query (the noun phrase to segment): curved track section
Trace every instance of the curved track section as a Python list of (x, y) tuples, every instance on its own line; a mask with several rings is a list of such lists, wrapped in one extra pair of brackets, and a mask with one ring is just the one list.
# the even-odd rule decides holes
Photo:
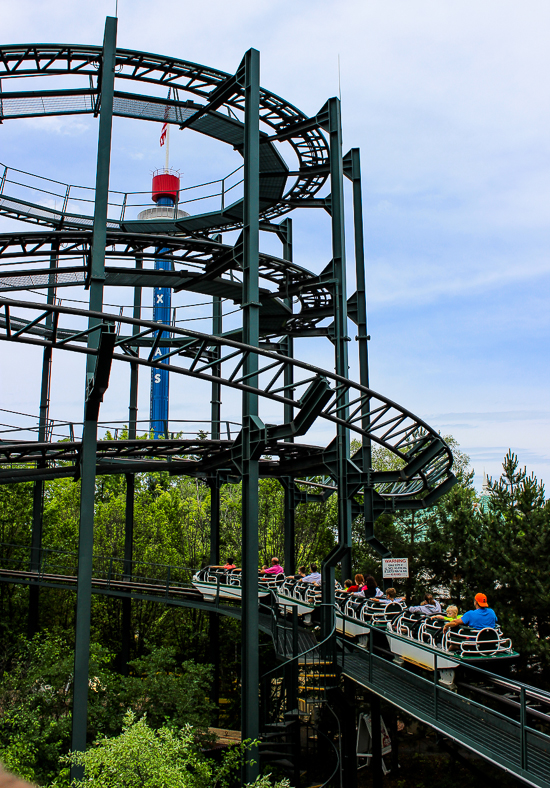
[[(248, 346), (225, 337), (216, 337), (182, 328), (107, 314), (0, 298), (3, 314), (0, 320), (0, 340), (44, 346), (85, 354), (99, 352), (82, 344), (90, 331), (78, 325), (76, 318), (88, 318), (107, 326), (117, 326), (119, 332), (112, 358), (117, 361), (132, 362), (138, 365), (167, 369), (174, 373), (243, 391), (257, 392), (248, 383), (242, 371), (246, 358), (255, 353), (259, 361), (259, 398), (292, 407), (301, 413), (312, 385), (326, 386), (326, 395), (313, 415), (341, 426), (383, 446), (402, 460), (403, 466), (399, 471), (379, 472), (378, 492), (383, 497), (408, 499), (410, 505), (419, 493), (428, 493), (437, 498), (455, 482), (451, 472), (452, 453), (439, 434), (422, 420), (387, 398), (359, 384), (304, 362), (272, 352)], [(315, 473), (319, 458), (301, 463), (292, 463), (287, 472), (293, 475), (298, 471)], [(152, 340), (149, 358), (138, 358), (135, 348), (137, 340), (145, 338)], [(258, 438), (266, 444), (274, 438), (287, 436), (281, 433), (282, 426), (265, 427), (265, 433)], [(163, 331), (171, 332), (171, 347), (158, 356), (154, 355)], [(294, 372), (294, 382), (288, 390), (281, 381), (289, 364)], [(361, 487), (365, 482), (359, 465), (355, 465), (356, 483)], [(48, 315), (52, 315), (52, 328), (45, 326)], [(369, 413), (369, 426), (364, 428), (365, 411)], [(330, 469), (330, 455), (324, 459)], [(222, 372), (219, 376), (214, 372), (219, 366)]]
[[(116, 81), (135, 88), (143, 84), (163, 89), (171, 87), (171, 98), (114, 90), (114, 115), (174, 124), (182, 128), (189, 128), (225, 142), (241, 153), (244, 145), (242, 64), (234, 75), (194, 63), (143, 52), (116, 49)], [(0, 78), (4, 83), (0, 112), (0, 120), (66, 114), (98, 114), (101, 99), (98, 75), (102, 54), (101, 47), (47, 44), (5, 46), (0, 48)], [(260, 215), (269, 221), (300, 205), (310, 205), (328, 178), (328, 145), (320, 129), (324, 120), (323, 109), (316, 118), (310, 119), (290, 103), (268, 91), (260, 89), (260, 122), (269, 132), (261, 131), (260, 176)], [(0, 212), (10, 216), (52, 226), (91, 227), (93, 216), (54, 211), (26, 200), (3, 195), (4, 175), (0, 197)], [(239, 228), (242, 224), (242, 199), (215, 211), (172, 222), (165, 220), (159, 223), (175, 232), (199, 233)], [(64, 90), (43, 89), (43, 77), (72, 76), (83, 86)], [(288, 141), (298, 161), (298, 169), (291, 172), (273, 142)], [(20, 78), (41, 77), (39, 89), (6, 91), (9, 80)], [(111, 228), (141, 229), (145, 222), (126, 222), (120, 218), (109, 223)], [(192, 99), (185, 99), (179, 94), (190, 95)]]
[[(176, 292), (183, 290), (232, 300), (236, 304), (242, 304), (242, 256), (238, 245), (232, 246), (209, 239), (111, 231), (107, 233), (105, 256), (105, 286), (124, 287), (170, 287)], [(0, 277), (0, 293), (54, 287), (86, 286), (90, 276), (90, 262), (93, 237), (91, 231), (52, 230), (40, 232), (0, 234), (0, 258), (2, 262)], [(323, 284), (321, 278), (292, 262), (261, 252), (259, 256), (260, 298), (260, 331), (263, 337), (327, 335), (329, 328), (320, 324), (334, 315), (332, 288)], [(154, 260), (168, 258), (172, 270), (154, 270)], [(296, 312), (283, 301), (293, 297), (301, 308)], [(56, 268), (51, 269), (51, 254), (56, 256)]]

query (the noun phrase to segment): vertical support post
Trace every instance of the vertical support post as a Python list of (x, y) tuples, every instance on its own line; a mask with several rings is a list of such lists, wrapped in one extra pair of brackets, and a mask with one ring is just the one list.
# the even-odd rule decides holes
[[(211, 692), (211, 699), (215, 705), (215, 724), (219, 726), (220, 669), (220, 614), (211, 612), (209, 616), (209, 661), (213, 666), (213, 678)], [(220, 480), (217, 471), (209, 481), (210, 491), (210, 564), (219, 565), (220, 561)], [(213, 440), (219, 440), (221, 429), (221, 384), (213, 381), (212, 386), (211, 415), (211, 436)], [(222, 334), (222, 306), (220, 297), (214, 295), (213, 303), (212, 334), (218, 336)], [(213, 367), (213, 377), (221, 377), (221, 362)], [(220, 350), (218, 346), (215, 351), (217, 358), (220, 358)]]
[(523, 771), (527, 771), (528, 767), (526, 732), (527, 719), (526, 706), (526, 690), (523, 684), (520, 688), (520, 730), (521, 742), (520, 747), (521, 767)]
[[(89, 419), (85, 413), (82, 441), (81, 468), (81, 493), (75, 651), (72, 727), (72, 751), (84, 751), (86, 746), (91, 608), (91, 594), (97, 442), (97, 418)], [(117, 18), (106, 17), (101, 70), (101, 102), (99, 126), (94, 218), (91, 262), (89, 307), (91, 311), (102, 311), (105, 273), (105, 253), (114, 88)], [(93, 381), (96, 355), (87, 355), (86, 390)], [(100, 331), (94, 331), (88, 338), (88, 348), (98, 349)], [(71, 774), (73, 779), (81, 780), (83, 776), (83, 767), (73, 767)], [(89, 324), (91, 328), (98, 324), (99, 319), (91, 318)]]
[[(352, 181), (353, 199), (354, 235), (356, 279), (357, 338), (358, 346), (360, 383), (368, 389), (370, 385), (368, 353), (368, 340), (365, 261), (360, 152), (359, 148), (352, 148), (344, 158), (344, 174)], [(374, 541), (374, 524), (376, 519), (374, 509), (374, 487), (370, 484), (366, 484), (363, 489), (363, 516), (366, 542)], [(370, 476), (372, 469), (372, 447), (370, 438), (363, 437), (361, 452), (361, 464), (363, 472)], [(370, 428), (370, 400), (364, 399), (361, 405), (361, 427), (367, 433)], [(390, 551), (384, 548), (380, 549), (378, 542), (373, 542), (384, 557), (389, 557)], [(384, 579), (384, 587), (389, 587), (392, 579)]]
[[(242, 587), (242, 674), (241, 724), (242, 739), (257, 740), (259, 733), (259, 714), (258, 691), (259, 684), (258, 593), (258, 502), (259, 462), (253, 446), (252, 430), (258, 423), (258, 395), (252, 392), (244, 392), (242, 402), (242, 532), (243, 554)], [(243, 341), (254, 348), (259, 346), (259, 78), (259, 51), (250, 48), (246, 53), (237, 74), (244, 76), (245, 113), (244, 128), (244, 194), (243, 217)], [(243, 371), (251, 388), (258, 388), (258, 355), (251, 352), (246, 358)], [(250, 750), (243, 772), (244, 782), (253, 782), (259, 774), (257, 746)]]
[[(292, 575), (296, 573), (295, 554), (295, 490), (293, 477), (286, 477), (284, 485), (284, 566), (286, 575)], [(283, 259), (292, 262), (293, 256), (292, 219), (288, 218), (279, 224), (280, 229), (279, 234), (283, 244)], [(284, 376), (285, 396), (290, 396), (293, 392), (292, 386), (294, 382), (294, 370), (292, 364), (286, 364), (284, 370)], [(287, 335), (282, 342), (284, 355), (292, 359), (294, 354), (293, 336)], [(294, 408), (290, 405), (284, 404), (284, 422), (289, 423), (294, 417)], [(292, 310), (292, 297), (287, 296), (283, 300), (284, 304)], [(293, 437), (287, 437), (286, 442), (293, 442)]]
[[(39, 480), (34, 483), (33, 490), (32, 530), (31, 539), (31, 571), (39, 573), (40, 565), (40, 553), (42, 545), (44, 481)], [(46, 346), (43, 351), (38, 436), (38, 442), (46, 441), (49, 412), (52, 356), (52, 346)], [(40, 587), (31, 585), (29, 591), (28, 637), (32, 638), (39, 628), (39, 599)], [(50, 256), (50, 279), (47, 291), (47, 303), (52, 305), (55, 301), (56, 290), (54, 273), (58, 262), (58, 244), (52, 244)], [(45, 319), (46, 330), (51, 328), (53, 320), (51, 312)], [(43, 467), (44, 463), (40, 463), (38, 467)]]
[[(135, 475), (129, 472), (126, 476), (125, 529), (124, 552), (124, 564), (123, 573), (126, 578), (131, 579), (132, 571), (135, 490)], [(129, 439), (135, 439), (137, 433), (139, 365), (130, 361), (129, 421), (128, 432)], [(130, 597), (122, 599), (122, 647), (121, 654), (122, 668), (124, 675), (128, 675), (128, 664), (130, 657), (131, 629), (131, 609), (132, 601)], [(134, 286), (134, 293), (133, 318), (139, 320), (141, 317), (141, 310), (142, 290), (141, 286)], [(139, 253), (136, 257), (136, 271), (143, 269), (143, 257)], [(139, 325), (134, 325), (131, 330), (134, 335), (139, 333)], [(139, 355), (139, 346), (134, 346), (133, 350)]]
[(398, 728), (397, 710), (394, 706), (391, 712), (389, 723), (389, 733), (391, 741), (391, 773), (392, 777), (397, 776), (399, 768), (399, 751)]
[[(220, 558), (219, 544), (220, 516), (220, 487), (219, 478), (217, 473), (210, 479), (211, 501), (210, 557), (210, 564), (219, 564)], [(221, 434), (221, 384), (215, 379), (211, 385), (211, 438), (219, 441)], [(213, 336), (220, 336), (223, 330), (221, 297), (213, 296), (212, 332)], [(212, 373), (214, 378), (221, 378), (221, 362), (217, 362), (213, 367)], [(220, 348), (218, 345), (214, 351), (216, 358), (220, 360)]]
[(370, 703), (371, 711), (372, 747), (372, 766), (373, 788), (382, 788), (383, 784), (382, 752), (381, 709), (380, 699), (378, 695), (371, 693)]
[(342, 727), (342, 768), (343, 784), (348, 788), (357, 788), (357, 733), (356, 724), (355, 683), (347, 677), (344, 677), (344, 688), (345, 712), (341, 721)]
[[(332, 97), (325, 105), (327, 119), (323, 126), (329, 133), (330, 157), (333, 279), (335, 370), (338, 375), (348, 379), (347, 287), (346, 282), (344, 207), (341, 117), (340, 100)], [(338, 502), (338, 545), (328, 556), (322, 567), (323, 616), (322, 623), (323, 637), (327, 637), (334, 626), (334, 567), (338, 561), (342, 561), (342, 573), (345, 578), (351, 576), (351, 502), (348, 492), (347, 476), (350, 453), (349, 432), (345, 426), (338, 425), (336, 434)], [(340, 384), (338, 390), (338, 401), (340, 417), (345, 421), (349, 415), (347, 390)]]

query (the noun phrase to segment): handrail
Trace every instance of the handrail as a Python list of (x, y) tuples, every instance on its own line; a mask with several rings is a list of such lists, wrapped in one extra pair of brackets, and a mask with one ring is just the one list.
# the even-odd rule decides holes
[[(0, 186), (0, 195), (8, 199), (19, 199), (9, 194), (9, 186), (6, 190), (7, 184), (43, 194), (59, 199), (62, 203), (61, 210), (47, 206), (43, 206), (53, 213), (61, 215), (91, 216), (93, 214), (73, 214), (67, 211), (69, 202), (94, 204), (93, 194), (88, 198), (75, 194), (76, 189), (94, 192), (95, 187), (69, 184), (25, 171), (0, 163), (0, 168), (3, 168)], [(222, 178), (179, 188), (178, 193), (194, 191), (219, 184), (220, 190), (193, 198), (179, 200), (174, 206), (174, 218), (177, 218), (178, 205), (219, 198), (221, 211), (225, 210), (225, 201), (227, 194), (244, 182), (243, 178), (228, 186), (227, 181), (243, 169), (245, 165), (240, 165)], [(120, 208), (119, 222), (123, 222), (129, 208), (140, 209), (153, 207), (150, 201), (143, 203), (135, 203), (128, 198), (146, 196), (150, 199), (151, 191), (122, 191), (110, 189), (108, 199), (108, 208)], [(43, 188), (35, 183), (27, 183), (7, 177), (10, 172), (17, 173), (39, 181), (43, 181), (60, 186), (59, 193), (47, 188)]]
[[(543, 738), (550, 746), (550, 735), (528, 724), (528, 712), (532, 710), (527, 705), (527, 699), (534, 689), (539, 698), (542, 691), (518, 681), (507, 679), (507, 687), (519, 692), (519, 719), (496, 710), (493, 706), (489, 707), (469, 697), (464, 698), (469, 709), (478, 709), (485, 715), (489, 714), (495, 721), (495, 725), (500, 728), (504, 723), (518, 734), (516, 758), (520, 761), (515, 764), (513, 758), (506, 758), (514, 767), (510, 769), (502, 763), (499, 756), (498, 764), (515, 773), (515, 768), (519, 768), (524, 775), (529, 777), (529, 748), (528, 733), (535, 734), (539, 741)], [(428, 678), (414, 674), (414, 680), (426, 687), (433, 683), (433, 696), (431, 709), (415, 706), (413, 697), (401, 698), (392, 696), (385, 684), (382, 692), (383, 696), (404, 710), (417, 715), (428, 724), (442, 725), (445, 733), (452, 735), (453, 731), (452, 725), (445, 716), (440, 715), (439, 706), (446, 698), (453, 708), (455, 702), (450, 700), (456, 696), (449, 688), (440, 685), (438, 677), (437, 658), (436, 654), (432, 681)], [(382, 664), (386, 662), (382, 656), (373, 654), (372, 643), (372, 626), (370, 636), (368, 683), (369, 688), (376, 693), (376, 683), (373, 679), (372, 664), (374, 658)], [(359, 645), (337, 638), (337, 642), (342, 646), (342, 670), (345, 671), (345, 647), (355, 648), (365, 656), (365, 650)], [(486, 756), (494, 758), (489, 747), (480, 741), (481, 750), (476, 750), (476, 747), (464, 740), (464, 732), (456, 738), (462, 743)], [(468, 663), (468, 667), (474, 669), (484, 677), (498, 681), (502, 678)], [(393, 669), (408, 672), (401, 666), (392, 665)], [(450, 657), (454, 663), (460, 664), (457, 660)], [(399, 637), (402, 641), (408, 639)]]
[[(374, 631), (387, 635), (406, 643), (414, 643), (414, 646), (441, 658), (452, 661), (457, 665), (464, 665), (464, 661), (454, 656), (451, 652), (447, 652), (440, 649), (435, 653), (434, 647), (431, 647), (422, 642), (395, 633), (391, 630), (386, 629), (366, 624), (369, 628), (370, 634)], [(531, 685), (526, 684), (515, 679), (507, 679), (507, 682), (515, 685), (519, 688), (523, 687), (526, 691), (536, 689), (538, 693), (547, 696), (550, 703), (550, 692), (536, 688)], [(484, 677), (502, 680), (502, 676), (495, 674), (468, 661), (468, 670), (473, 669)], [(337, 636), (337, 640), (343, 645), (350, 646), (360, 650), (360, 653), (366, 653), (364, 648), (356, 644)], [(343, 660), (345, 658), (343, 653)]]
[[(273, 673), (284, 668), (292, 662), (304, 656), (310, 652), (320, 648), (323, 645), (335, 634), (336, 630), (336, 620), (335, 620), (332, 631), (321, 641), (316, 643), (312, 646), (289, 659), (262, 675), (261, 679), (264, 680)], [(336, 608), (336, 605), (328, 603), (322, 603), (315, 607), (331, 607)]]

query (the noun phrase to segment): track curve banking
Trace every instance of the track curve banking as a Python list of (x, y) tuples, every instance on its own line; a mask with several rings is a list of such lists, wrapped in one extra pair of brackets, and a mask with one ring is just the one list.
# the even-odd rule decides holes
[[(295, 510), (298, 504), (325, 500), (336, 492), (334, 546), (322, 560), (321, 645), (337, 649), (334, 572), (340, 562), (344, 576), (351, 576), (353, 518), (361, 516), (366, 542), (382, 558), (390, 553), (375, 536), (375, 522), (383, 512), (430, 507), (455, 484), (452, 452), (438, 432), (408, 410), (371, 388), (369, 376), (363, 221), (359, 149), (343, 154), (340, 101), (332, 97), (311, 117), (260, 85), (259, 52), (249, 49), (234, 74), (175, 58), (116, 47), (117, 19), (106, 18), (104, 45), (24, 44), (0, 46), (0, 123), (35, 117), (89, 115), (99, 119), (96, 185), (79, 186), (0, 164), (0, 215), (36, 229), (0, 233), (0, 340), (20, 348), (22, 370), (33, 346), (43, 350), (37, 440), (22, 440), (29, 426), (8, 425), (8, 440), (0, 440), (0, 483), (34, 482), (32, 536), (24, 564), (3, 544), (14, 563), (0, 567), (0, 581), (29, 585), (29, 622), (39, 621), (39, 587), (72, 588), (77, 592), (72, 750), (86, 749), (91, 594), (109, 594), (123, 599), (123, 648), (130, 654), (132, 598), (193, 607), (242, 618), (242, 737), (256, 742), (260, 736), (258, 629), (272, 632), (278, 655), (300, 657), (275, 604), (265, 618), (258, 618), (258, 531), (259, 477), (279, 478), (284, 494), (284, 565), (293, 574), (296, 550)], [(164, 578), (140, 576), (133, 545), (135, 474), (159, 471), (198, 478), (210, 487), (210, 565), (220, 563), (221, 485), (242, 482), (242, 606), (221, 606), (199, 597), (188, 576), (178, 584), (169, 566)], [(238, 167), (216, 179), (172, 191), (177, 204), (151, 213), (150, 194), (112, 191), (109, 187), (113, 115), (187, 128), (232, 147)], [(62, 476), (81, 481), (78, 553), (58, 567), (42, 543), (43, 482)], [(86, 380), (81, 437), (57, 440), (50, 417), (50, 382), (57, 351), (86, 361)], [(94, 506), (97, 474), (126, 475), (125, 555), (100, 566), (94, 556)], [(293, 260), (292, 218), (275, 221), (298, 208), (319, 209), (331, 226), (325, 256), (308, 270)], [(109, 389), (112, 372), (120, 385), (129, 371), (129, 419), (112, 423), (129, 425), (121, 440), (100, 439), (98, 430), (110, 428), (98, 417), (107, 391), (113, 413), (120, 405)], [(160, 391), (162, 414), (151, 408), (151, 432), (139, 438), (138, 385), (140, 370), (151, 369), (152, 402)], [(352, 182), (356, 292), (347, 292), (344, 176)], [(322, 338), (331, 371), (294, 357), (295, 339)], [(197, 419), (186, 435), (169, 432), (168, 381), (179, 408)], [(373, 469), (372, 443), (392, 454), (393, 470)], [(360, 383), (349, 380), (349, 348), (358, 349)], [(90, 308), (67, 307), (72, 291), (59, 300), (60, 288), (81, 288), (80, 301)], [(281, 256), (260, 250), (267, 233), (282, 246)], [(254, 750), (243, 780), (252, 784), (259, 772)], [(175, 309), (205, 307), (201, 315), (176, 320)], [(114, 299), (119, 314), (110, 313), (104, 288), (119, 288)], [(185, 324), (208, 317), (210, 332), (190, 330)], [(228, 300), (237, 306), (228, 322), (221, 306)], [(143, 319), (153, 295), (155, 320)], [(181, 303), (161, 301), (181, 292)], [(359, 438), (359, 448), (351, 454), (351, 437)], [(350, 320), (358, 326), (354, 345)], [(191, 397), (182, 380), (194, 385)], [(296, 681), (295, 670), (283, 680)]]
[[(231, 340), (173, 326), (162, 326), (155, 322), (53, 305), (36, 304), (0, 297), (0, 305), (4, 311), (0, 319), (0, 340), (50, 347), (83, 354), (98, 355), (99, 351), (84, 344), (89, 332), (76, 325), (61, 325), (61, 318), (85, 317), (105, 326), (128, 326), (128, 334), (120, 334), (114, 345), (123, 352), (111, 352), (113, 360), (161, 369), (246, 392), (253, 390), (242, 373), (245, 358), (253, 354), (259, 358), (258, 376), (269, 379), (267, 384), (255, 389), (260, 397), (300, 410), (312, 385), (326, 383), (325, 396), (314, 415), (347, 429), (386, 448), (403, 461), (403, 467), (398, 470), (374, 472), (378, 494), (383, 497), (400, 499), (409, 509), (429, 504), (455, 484), (451, 471), (452, 453), (439, 434), (422, 420), (384, 396), (345, 378), (302, 361)], [(289, 365), (303, 377), (296, 376), (291, 391), (275, 385)], [(158, 357), (154, 356), (155, 344), (164, 329), (172, 333), (171, 347)], [(149, 358), (139, 358), (133, 349), (138, 341), (147, 337), (151, 342)], [(266, 446), (280, 435), (282, 426), (267, 427), (262, 440)], [(304, 472), (315, 474), (319, 469), (319, 457), (313, 456), (302, 463)], [(357, 464), (357, 483), (360, 488), (365, 483), (359, 457), (354, 459)], [(363, 408), (369, 408), (370, 421), (367, 429), (363, 424)], [(49, 329), (46, 325), (48, 315), (57, 316)], [(421, 493), (429, 493), (428, 501), (415, 498)], [(218, 365), (229, 371), (216, 376)], [(222, 355), (212, 355), (213, 348), (219, 348)], [(138, 329), (135, 334), (130, 333), (131, 326)]]

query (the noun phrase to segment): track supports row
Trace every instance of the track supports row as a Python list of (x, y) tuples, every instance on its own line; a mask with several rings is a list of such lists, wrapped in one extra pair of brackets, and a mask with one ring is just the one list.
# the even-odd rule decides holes
[[(259, 704), (258, 526), (259, 462), (265, 433), (258, 406), (258, 354), (249, 351), (244, 357), (242, 372), (249, 388), (242, 395), (242, 429), (236, 443), (241, 455), (234, 454), (235, 471), (242, 479), (242, 616), (241, 716), (243, 740), (258, 740), (260, 733)], [(109, 372), (114, 341), (113, 328), (92, 317), (89, 326), (86, 378), (86, 395), (80, 473), (81, 483), (72, 749), (80, 752), (86, 748), (91, 608), (91, 594), (97, 449), (97, 426), (99, 405)], [(344, 174), (352, 179), (357, 285), (356, 305), (361, 383), (368, 386), (367, 328), (359, 152), (355, 149), (343, 159), (340, 100), (331, 97), (317, 116), (317, 123), (329, 136), (330, 196), (324, 203), (332, 218), (332, 258), (322, 282), (332, 290), (334, 321), (328, 332), (334, 347), (335, 372), (348, 379), (348, 322), (344, 214)], [(257, 50), (247, 51), (235, 75), (235, 90), (244, 94), (244, 187), (242, 249), (243, 290), (242, 295), (243, 340), (251, 349), (260, 347), (259, 231), (260, 227), (260, 62)], [(116, 50), (117, 19), (107, 17), (99, 76), (101, 101), (100, 106), (94, 218), (89, 284), (89, 309), (102, 313)], [(338, 484), (338, 543), (323, 563), (323, 602), (322, 635), (327, 636), (334, 626), (334, 589), (335, 567), (340, 562), (344, 579), (352, 575), (351, 550), (352, 497), (358, 491), (349, 485), (350, 443), (348, 427), (338, 424), (330, 472)], [(284, 490), (284, 564), (288, 575), (296, 572), (295, 512), (302, 495), (297, 495), (293, 475), (281, 479)], [(208, 480), (211, 493), (210, 564), (220, 564), (220, 488), (226, 478), (215, 469)], [(134, 473), (127, 472), (126, 477), (126, 507), (124, 553), (124, 575), (132, 575), (135, 483)], [(41, 394), (39, 440), (47, 440), (51, 353), (51, 346), (44, 350)], [(42, 542), (43, 482), (35, 482), (33, 504), (32, 559), (35, 568)], [(129, 438), (137, 438), (138, 363), (130, 362)], [(210, 614), (210, 657), (216, 669), (212, 697), (219, 701), (219, 618)], [(126, 671), (131, 649), (131, 599), (122, 600), (122, 667)], [(288, 218), (275, 225), (266, 223), (266, 229), (275, 230), (282, 243), (284, 260), (293, 261), (292, 220)], [(221, 383), (212, 382), (211, 437), (219, 440), (221, 423)], [(374, 490), (364, 489), (364, 508), (366, 534), (374, 538)], [(253, 747), (243, 770), (243, 782), (253, 782), (259, 772), (257, 747)], [(38, 586), (31, 587), (29, 609), (29, 635), (38, 627)], [(214, 295), (212, 334), (223, 335), (221, 298)], [(349, 414), (348, 389), (342, 385), (337, 403), (337, 415), (345, 421)], [(361, 471), (372, 469), (371, 442), (364, 440), (361, 452)], [(294, 356), (294, 341), (290, 332), (280, 342), (280, 351), (290, 359)], [(285, 365), (283, 384), (287, 392), (294, 391), (293, 364)], [(134, 286), (134, 318), (141, 319), (141, 286)], [(292, 423), (297, 405), (284, 405), (284, 423)], [(351, 774), (351, 749), (346, 756), (342, 772)], [(297, 684), (297, 664), (289, 674), (290, 685)], [(83, 769), (73, 766), (72, 778), (83, 779)], [(52, 247), (50, 268), (57, 267), (57, 250)], [(48, 288), (48, 304), (55, 301), (55, 285)], [(370, 423), (367, 402), (362, 413), (363, 425)], [(292, 312), (292, 295), (282, 300)], [(136, 254), (136, 269), (143, 268), (143, 260)], [(214, 375), (221, 378), (221, 356)], [(297, 698), (295, 686), (290, 688), (291, 696)]]

